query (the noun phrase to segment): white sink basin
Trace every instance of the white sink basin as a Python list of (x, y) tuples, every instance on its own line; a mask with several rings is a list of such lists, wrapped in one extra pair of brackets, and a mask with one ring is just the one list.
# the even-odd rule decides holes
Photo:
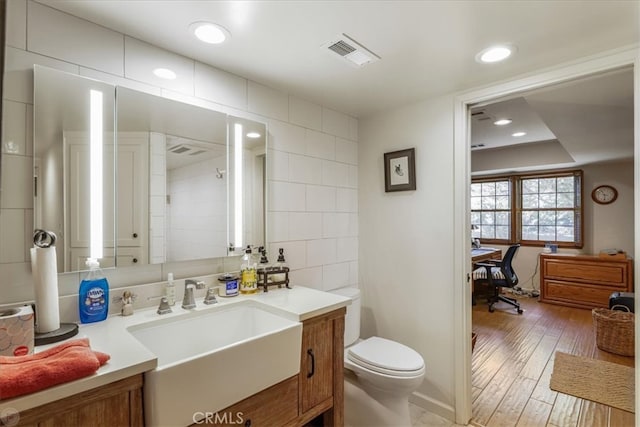
[(206, 413), (214, 413), (294, 375), (299, 373), (302, 329), (301, 323), (287, 319), (264, 310), (250, 301), (224, 306), (217, 306), (207, 310), (193, 312), (129, 327), (128, 331), (159, 358), (157, 369), (145, 373), (144, 392), (145, 424), (151, 426), (186, 426), (202, 419)]

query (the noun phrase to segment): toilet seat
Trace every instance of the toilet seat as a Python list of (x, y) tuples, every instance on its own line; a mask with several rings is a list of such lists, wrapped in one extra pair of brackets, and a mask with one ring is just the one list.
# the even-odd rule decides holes
[(347, 357), (350, 362), (362, 367), (381, 374), (397, 377), (415, 377), (424, 373), (424, 361), (420, 354), (411, 348), (397, 342), (378, 337), (371, 337), (356, 344), (348, 349), (347, 353)]

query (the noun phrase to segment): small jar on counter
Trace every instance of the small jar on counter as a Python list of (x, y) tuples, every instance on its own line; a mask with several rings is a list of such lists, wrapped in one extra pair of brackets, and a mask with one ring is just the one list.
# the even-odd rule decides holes
[(218, 277), (218, 281), (222, 284), (219, 287), (219, 295), (223, 297), (230, 297), (238, 295), (239, 287), (239, 281), (237, 276), (226, 274)]

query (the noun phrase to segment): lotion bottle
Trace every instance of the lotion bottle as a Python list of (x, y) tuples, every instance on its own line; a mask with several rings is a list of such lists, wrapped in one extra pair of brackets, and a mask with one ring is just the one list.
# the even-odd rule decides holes
[(167, 283), (165, 287), (165, 296), (167, 299), (167, 301), (170, 306), (174, 306), (175, 304), (175, 297), (176, 293), (173, 273), (168, 273), (167, 279)]

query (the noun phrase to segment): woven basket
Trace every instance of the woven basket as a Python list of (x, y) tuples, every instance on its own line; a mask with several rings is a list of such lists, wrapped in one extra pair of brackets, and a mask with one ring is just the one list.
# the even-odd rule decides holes
[(602, 350), (624, 356), (634, 356), (634, 313), (630, 313), (617, 310), (612, 310), (604, 308), (593, 308), (592, 315), (597, 347)]

